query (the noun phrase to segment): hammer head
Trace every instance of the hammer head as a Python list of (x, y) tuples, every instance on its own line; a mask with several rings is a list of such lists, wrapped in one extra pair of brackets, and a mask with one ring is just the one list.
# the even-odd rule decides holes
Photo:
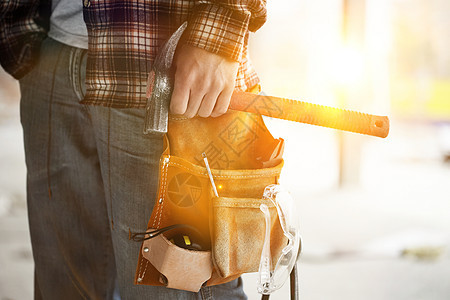
[(179, 40), (187, 26), (187, 21), (178, 28), (163, 46), (154, 61), (151, 72), (149, 76), (147, 96), (147, 101), (144, 132), (145, 134), (152, 133), (167, 133), (169, 108), (173, 87), (173, 74), (172, 65), (174, 54), (178, 44)]

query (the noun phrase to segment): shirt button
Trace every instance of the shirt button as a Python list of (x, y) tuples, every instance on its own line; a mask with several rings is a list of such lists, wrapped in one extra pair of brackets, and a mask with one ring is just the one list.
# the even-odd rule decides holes
[(84, 0), (84, 6), (86, 7), (90, 7), (91, 3), (90, 0)]

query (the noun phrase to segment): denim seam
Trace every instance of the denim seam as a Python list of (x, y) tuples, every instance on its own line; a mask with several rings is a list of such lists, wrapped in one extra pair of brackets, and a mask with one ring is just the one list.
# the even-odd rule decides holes
[(111, 160), (110, 149), (111, 121), (111, 110), (112, 109), (108, 108), (108, 132), (107, 145), (108, 173), (108, 186), (109, 200), (111, 219), (111, 229), (114, 230), (114, 222), (113, 209), (112, 198), (111, 177)]
[[(104, 269), (103, 267), (104, 273), (103, 279), (106, 280), (108, 279), (108, 274), (107, 272), (111, 255), (111, 251), (107, 251), (109, 250), (107, 248), (104, 252), (104, 256), (105, 262), (103, 263)], [(80, 104), (81, 108), (85, 112), (86, 116), (89, 120), (91, 126), (93, 126), (93, 123), (91, 114), (89, 110), (90, 106), (82, 104)], [(107, 240), (111, 240), (111, 234), (109, 225), (108, 224), (105, 228), (105, 237)], [(103, 295), (103, 299), (107, 299), (108, 293), (108, 286), (104, 289)], [(97, 146), (97, 157), (100, 161), (99, 151)], [(102, 181), (103, 183), (103, 179), (102, 177)]]
[(50, 201), (52, 197), (51, 186), (50, 165), (51, 156), (52, 130), (52, 118), (53, 98), (55, 82), (56, 70), (61, 58), (61, 56), (63, 49), (61, 49), (58, 54), (58, 56), (54, 67), (52, 80), (52, 84), (50, 92), (49, 102), (48, 117), (48, 127), (49, 137), (47, 143), (47, 175), (48, 193), (49, 199)]
[(74, 286), (79, 293), (81, 297), (85, 300), (86, 300), (90, 299), (80, 286), (79, 287), (78, 281), (73, 278), (72, 273), (69, 269), (68, 271), (69, 277), (71, 280)]
[(211, 287), (205, 287), (201, 289), (202, 299), (205, 300), (213, 300), (212, 294)]
[(82, 80), (81, 75), (82, 59), (84, 55), (86, 50), (82, 49), (74, 48), (72, 48), (70, 55), (70, 65), (69, 63), (70, 71), (70, 79), (72, 86), (72, 88), (77, 97), (79, 101), (83, 100), (84, 96), (84, 94), (82, 88)]
[[(49, 112), (48, 119), (49, 117), (48, 125), (48, 129), (49, 135), (47, 147), (48, 147), (47, 152), (47, 178), (48, 186), (49, 200), (52, 200), (51, 184), (50, 167), (52, 143), (52, 119), (53, 99), (55, 83), (56, 69), (60, 62), (62, 53), (64, 51), (64, 47), (59, 52), (55, 64), (53, 72), (52, 83), (49, 100)], [(74, 279), (70, 270), (66, 270), (68, 275), (75, 288), (83, 299), (88, 299), (86, 294), (83, 290), (79, 285), (77, 281)]]
[(77, 65), (77, 53), (76, 48), (71, 48), (69, 55), (69, 74), (70, 82), (72, 86), (72, 89), (77, 97), (79, 98), (78, 92), (76, 89), (76, 81), (78, 76)]
[[(111, 210), (111, 221), (112, 219), (112, 206), (110, 178), (110, 125), (110, 114), (108, 109), (108, 145), (107, 149), (108, 153), (108, 175), (110, 204)], [(104, 279), (108, 278), (107, 277), (107, 273), (106, 272), (110, 255), (110, 251), (106, 249), (104, 257), (105, 257), (104, 270), (105, 270)], [(112, 238), (110, 229), (108, 224), (106, 234), (110, 239)], [(86, 114), (88, 115), (92, 122), (91, 116), (88, 112), (88, 107), (87, 109), (86, 105), (82, 105), (85, 109)], [(104, 294), (104, 299), (108, 298), (107, 297), (107, 289), (105, 289)], [(112, 223), (112, 230), (113, 228), (113, 221)], [(80, 67), (81, 65), (81, 59), (80, 61)]]
[(83, 92), (83, 82), (85, 78), (82, 77), (82, 72), (81, 68), (86, 68), (86, 65), (82, 63), (85, 56), (86, 54), (87, 56), (87, 52), (85, 49), (81, 49), (80, 54), (79, 66), (78, 71), (79, 71), (78, 82), (78, 87), (80, 95), (80, 101), (84, 99), (85, 93), (86, 92)]

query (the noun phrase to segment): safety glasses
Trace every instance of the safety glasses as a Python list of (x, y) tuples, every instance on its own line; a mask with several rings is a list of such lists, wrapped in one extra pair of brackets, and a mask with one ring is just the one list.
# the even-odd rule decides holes
[(270, 185), (265, 188), (263, 199), (270, 199), (277, 209), (278, 217), (284, 234), (288, 241), (287, 245), (282, 249), (282, 252), (274, 268), (272, 269), (271, 253), (270, 246), (270, 225), (271, 223), (269, 210), (266, 204), (261, 204), (260, 209), (265, 217), (266, 228), (265, 233), (265, 239), (262, 250), (257, 283), (257, 288), (259, 293), (267, 295), (282, 287), (292, 270), (296, 262), (300, 248), (301, 238), (300, 240), (298, 218), (294, 201), (290, 194), (279, 185)]

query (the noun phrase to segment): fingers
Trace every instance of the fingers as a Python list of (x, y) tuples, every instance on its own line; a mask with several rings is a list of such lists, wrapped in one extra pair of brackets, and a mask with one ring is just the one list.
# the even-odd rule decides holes
[(206, 88), (200, 87), (196, 83), (196, 78), (195, 73), (180, 72), (175, 72), (175, 77), (174, 88), (170, 105), (170, 109), (173, 114), (182, 115), (188, 118), (196, 116), (205, 94)]
[(227, 112), (230, 102), (233, 91), (233, 88), (228, 87), (222, 91), (217, 99), (215, 106), (213, 110), (210, 115), (212, 116), (210, 117), (217, 117), (222, 115)]
[(217, 116), (224, 114), (227, 110), (230, 102), (231, 95), (233, 91), (238, 67), (238, 62), (231, 61), (221, 56), (193, 46), (185, 45), (176, 52), (175, 67), (176, 67), (175, 76), (174, 88), (170, 105), (170, 109), (173, 114), (183, 115), (186, 117), (191, 118), (197, 115), (202, 117)]
[(223, 99), (219, 102), (221, 103), (220, 108), (214, 115), (217, 116), (226, 112), (229, 103), (220, 96), (222, 94), (223, 86), (219, 83), (214, 83), (209, 86), (207, 80), (195, 80), (190, 78), (197, 78), (194, 73), (186, 76), (176, 74), (174, 84), (174, 88), (170, 105), (170, 109), (173, 114), (182, 115), (185, 117), (190, 118), (197, 116), (203, 117), (205, 118), (210, 116), (217, 105), (218, 99)]
[[(219, 88), (213, 89), (202, 88), (196, 87), (190, 87), (185, 90), (189, 90), (189, 94), (183, 92), (177, 89), (176, 94), (174, 90), (174, 92), (171, 104), (171, 113), (177, 114), (184, 115), (184, 117), (191, 118), (196, 116), (205, 117), (203, 118), (210, 117), (217, 104), (217, 100), (219, 99), (221, 92)], [(225, 100), (220, 102), (222, 103), (221, 107), (225, 106), (226, 107), (221, 109), (222, 113), (216, 113), (216, 116), (222, 114), (227, 111), (228, 106)]]
[(202, 102), (204, 96), (204, 92), (191, 88), (190, 91), (190, 96), (188, 102), (188, 106), (185, 113), (184, 114), (185, 117), (190, 118), (195, 117), (198, 113), (199, 108)]
[(211, 116), (211, 114), (216, 104), (216, 102), (217, 98), (220, 93), (219, 91), (210, 91), (209, 93), (204, 96), (200, 107), (198, 111), (198, 116), (206, 118), (207, 117)]
[(190, 94), (190, 88), (189, 84), (187, 80), (181, 79), (176, 74), (175, 78), (174, 87), (172, 94), (170, 105), (170, 110), (173, 114), (182, 115), (186, 112)]

